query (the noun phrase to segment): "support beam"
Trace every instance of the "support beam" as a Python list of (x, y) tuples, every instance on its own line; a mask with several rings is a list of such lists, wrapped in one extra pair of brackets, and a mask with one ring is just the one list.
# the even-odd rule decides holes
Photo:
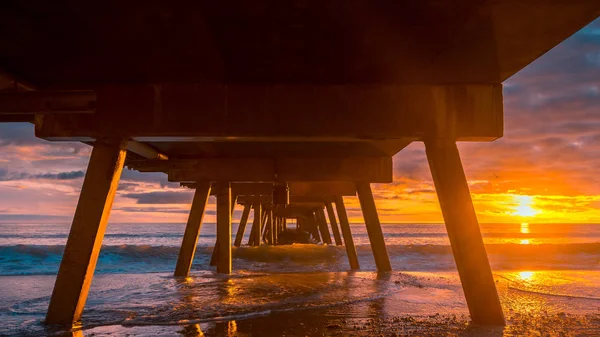
[(333, 158), (291, 158), (208, 158), (188, 160), (146, 161), (138, 164), (128, 163), (128, 166), (141, 171), (155, 171), (168, 172), (168, 181), (181, 182), (210, 181), (257, 182), (283, 182), (294, 181), (317, 182), (342, 182), (365, 181), (380, 183), (391, 183), (393, 179), (393, 163), (391, 157), (355, 157)]
[(160, 152), (148, 144), (130, 140), (127, 146), (127, 150), (132, 152), (147, 159), (154, 160), (168, 160), (168, 156)]
[(251, 230), (251, 234), (248, 245), (260, 245), (260, 238), (262, 218), (262, 210), (261, 205), (260, 196), (256, 196), (256, 199), (254, 203), (254, 216), (253, 225)]
[(277, 231), (277, 222), (272, 210), (270, 211), (269, 212), (269, 220), (270, 218), (268, 225), (269, 231), (268, 236), (270, 246), (271, 245), (275, 245), (276, 236), (275, 232)]
[(328, 228), (326, 220), (324, 216), (323, 210), (324, 209), (320, 208), (314, 211), (314, 218), (319, 229), (323, 243), (328, 244), (332, 244), (331, 237)]
[(342, 196), (336, 196), (335, 199), (336, 208), (337, 212), (340, 222), (341, 231), (344, 238), (344, 243), (349, 261), (350, 266), (351, 270), (356, 270), (360, 269), (360, 267), (356, 250), (353, 240), (348, 218), (346, 210)]
[(220, 182), (216, 184), (218, 189), (217, 200), (217, 238), (218, 250), (217, 273), (230, 274), (232, 270), (231, 239), (231, 190), (228, 182)]
[(340, 246), (343, 245), (342, 240), (335, 215), (332, 205), (329, 201), (325, 204), (327, 211), (334, 238), (336, 245)]
[[(211, 256), (210, 266), (216, 266), (218, 262), (219, 255), (218, 254), (219, 241), (216, 238), (215, 245), (213, 248), (213, 252)], [(238, 198), (237, 194), (232, 193), (231, 204), (231, 216), (233, 219), (233, 215), (236, 203)]]
[(239, 247), (241, 246), (242, 240), (245, 233), (247, 222), (251, 208), (251, 204), (244, 204), (244, 209), (242, 214), (234, 243), (234, 246)]
[(457, 147), (453, 141), (432, 140), (426, 143), (426, 151), (428, 160), (455, 260), (473, 323), (495, 325), (504, 325), (504, 317), (484, 245), (475, 211)]
[(81, 191), (79, 199), (51, 298), (45, 323), (52, 324), (70, 325), (79, 320), (83, 311), (101, 247), (107, 223), (126, 155), (125, 147), (127, 142), (121, 141), (112, 141), (108, 142), (98, 142), (94, 145)]
[[(289, 192), (291, 197), (299, 196), (308, 197), (321, 197), (327, 195), (356, 196), (356, 190), (353, 182), (288, 182)], [(271, 195), (273, 191), (273, 183), (241, 183), (232, 183), (232, 195), (236, 194), (240, 196), (265, 195)], [(190, 188), (195, 188), (195, 183), (181, 183), (181, 185)], [(129, 165), (134, 168), (144, 168), (144, 163)]]
[(12, 91), (0, 92), (0, 115), (21, 114), (93, 114), (96, 112), (96, 92), (88, 90), (74, 90), (72, 91)]
[(97, 89), (98, 111), (93, 115), (53, 115), (36, 122), (36, 136), (46, 139), (76, 139), (80, 137), (96, 138), (102, 135), (112, 135), (143, 139), (150, 137), (210, 138), (237, 135), (241, 137), (313, 137), (392, 139), (420, 140), (436, 131), (435, 120), (446, 114), (457, 115), (457, 140), (470, 140), (489, 141), (502, 136), (502, 84), (431, 85), (261, 85), (254, 83), (246, 85), (201, 84), (197, 83), (175, 84), (164, 83), (157, 85), (116, 85)]
[(194, 257), (202, 223), (203, 218), (210, 193), (211, 187), (211, 182), (203, 182), (197, 184), (196, 190), (193, 199), (191, 208), (178, 258), (174, 275), (180, 277), (187, 277), (189, 273)]
[(379, 220), (376, 207), (370, 185), (371, 184), (362, 182), (360, 183), (356, 183), (357, 192), (363, 215), (370, 243), (378, 271), (383, 272), (391, 271), (391, 265), (385, 243), (380, 221)]

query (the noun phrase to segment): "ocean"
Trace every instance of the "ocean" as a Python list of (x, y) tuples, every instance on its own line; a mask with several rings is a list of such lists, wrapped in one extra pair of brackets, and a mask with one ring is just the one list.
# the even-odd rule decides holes
[[(219, 322), (239, 322), (261, 316), (310, 310), (325, 310), (330, 317), (362, 318), (431, 315), (463, 315), (467, 313), (444, 224), (384, 224), (383, 229), (394, 273), (383, 277), (377, 274), (364, 224), (351, 225), (361, 265), (361, 272), (350, 272), (344, 247), (320, 245), (300, 245), (233, 248), (233, 274), (229, 277), (216, 274), (209, 263), (215, 239), (215, 224), (203, 224), (190, 279), (181, 280), (172, 277), (185, 224), (109, 224), (83, 318), (82, 331), (93, 335), (120, 335), (120, 328), (140, 327), (128, 332), (141, 335), (173, 334), (190, 324), (209, 331)], [(481, 224), (485, 244), (505, 311), (561, 313), (584, 315), (600, 313), (600, 225), (590, 224)], [(0, 224), (0, 335), (34, 336), (55, 333), (42, 324), (68, 233), (70, 224)], [(374, 315), (365, 305), (374, 301), (385, 301), (384, 309)], [(142, 328), (148, 326), (173, 327), (149, 332)]]

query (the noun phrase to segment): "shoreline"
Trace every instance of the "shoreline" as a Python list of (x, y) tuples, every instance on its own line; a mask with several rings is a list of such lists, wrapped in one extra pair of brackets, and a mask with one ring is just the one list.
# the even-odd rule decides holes
[[(53, 279), (50, 275), (34, 278), (18, 277), (0, 278), (13, 284), (20, 284), (33, 300), (22, 302), (17, 293), (13, 298), (22, 304), (9, 308), (17, 315), (35, 312), (29, 320), (15, 315), (4, 318), (25, 320), (8, 330), (0, 331), (0, 335), (21, 336), (297, 336), (407, 336), (415, 334), (421, 336), (600, 336), (600, 300), (592, 298), (572, 298), (528, 291), (527, 287), (535, 287), (546, 284), (546, 278), (563, 280), (581, 277), (579, 272), (537, 271), (525, 274), (531, 279), (521, 280), (524, 276), (517, 272), (496, 273), (497, 287), (507, 320), (507, 327), (484, 327), (471, 324), (459, 281), (456, 273), (395, 272), (379, 274), (374, 272), (258, 273), (244, 273), (230, 277), (219, 277), (207, 272), (196, 273), (184, 281), (176, 280), (166, 274), (142, 274), (100, 275), (96, 278), (80, 330), (70, 332), (41, 325)], [(585, 274), (595, 288), (600, 271)], [(37, 285), (36, 293), (31, 292), (25, 281)], [(522, 289), (514, 289), (510, 282), (523, 282)]]

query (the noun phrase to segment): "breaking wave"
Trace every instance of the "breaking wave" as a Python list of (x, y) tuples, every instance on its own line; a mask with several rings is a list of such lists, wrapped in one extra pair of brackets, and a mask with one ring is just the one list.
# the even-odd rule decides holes
[[(582, 244), (552, 244), (530, 245), (508, 244), (491, 244), (486, 247), (492, 267), (497, 270), (527, 269), (593, 269), (600, 270), (600, 243), (586, 243)], [(266, 268), (287, 271), (342, 271), (348, 269), (346, 256), (344, 247), (320, 245), (297, 244), (284, 246), (243, 247), (232, 250), (236, 269), (245, 269), (260, 270)], [(173, 246), (119, 245), (117, 246), (103, 246), (97, 266), (96, 273), (169, 272), (173, 270), (180, 248)], [(31, 275), (56, 274), (64, 248), (62, 245), (14, 245), (12, 246), (0, 246), (0, 275)], [(455, 268), (451, 247), (446, 245), (388, 245), (387, 247), (394, 270), (437, 271), (451, 270)], [(213, 247), (198, 246), (193, 269), (207, 271)], [(357, 249), (362, 270), (376, 270), (369, 245), (358, 245)]]

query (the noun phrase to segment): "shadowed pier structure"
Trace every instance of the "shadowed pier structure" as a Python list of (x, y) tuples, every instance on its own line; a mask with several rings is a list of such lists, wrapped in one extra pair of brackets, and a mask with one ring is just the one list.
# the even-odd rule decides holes
[[(379, 271), (391, 270), (369, 183), (392, 183), (392, 156), (413, 141), (424, 143), (472, 321), (482, 324), (505, 324), (503, 315), (457, 147), (456, 141), (493, 141), (503, 135), (502, 82), (600, 15), (600, 2), (586, 0), (426, 1), (355, 1), (350, 4), (326, 1), (196, 1), (185, 6), (171, 2), (157, 2), (142, 6), (134, 2), (111, 1), (59, 2), (4, 0), (0, 6), (0, 122), (34, 122), (36, 136), (50, 141), (81, 141), (94, 146), (45, 322), (69, 325), (81, 318), (123, 163), (142, 171), (165, 172), (171, 181), (198, 184), (182, 247), (188, 251), (180, 255), (176, 274), (187, 275), (207, 198), (213, 192), (217, 197), (218, 271), (230, 272), (231, 208), (236, 197), (231, 185), (237, 183), (349, 182), (355, 184)], [(322, 204), (314, 213), (300, 221), (302, 226), (317, 226), (313, 236), (329, 241)], [(341, 195), (330, 194), (334, 199), (345, 243), (350, 236)], [(251, 206), (259, 216), (255, 217), (253, 243), (260, 243), (263, 211), (259, 196)], [(282, 225), (266, 206), (267, 228)]]
[[(356, 196), (355, 183), (339, 182), (294, 182), (287, 184), (290, 195), (290, 202), (284, 207), (273, 205), (273, 183), (231, 183), (231, 191), (238, 203), (244, 207), (233, 245), (240, 248), (245, 233), (250, 212), (254, 211), (254, 219), (250, 232), (248, 246), (257, 246), (263, 243), (272, 245), (281, 244), (280, 237), (285, 232), (286, 224), (286, 219), (301, 219), (308, 222), (306, 228), (299, 228), (312, 234), (317, 227), (323, 228), (328, 226), (324, 217), (317, 218), (317, 213), (322, 213), (324, 206), (331, 210), (329, 217), (332, 231), (337, 245), (342, 245), (341, 238), (335, 214), (331, 205), (339, 199), (338, 203), (343, 204), (343, 196)], [(175, 272), (175, 276), (187, 276), (192, 262), (201, 225), (202, 215), (209, 194), (217, 195), (210, 192), (211, 183), (182, 183), (183, 186), (196, 189)], [(346, 232), (346, 249), (351, 269), (359, 269), (357, 256), (345, 210), (341, 209), (344, 214), (340, 215), (342, 230)], [(210, 265), (219, 266), (220, 249), (222, 245), (217, 240)], [(321, 241), (322, 235), (313, 235), (314, 241)], [(328, 244), (333, 242), (323, 240)], [(259, 211), (256, 211), (257, 203)]]

